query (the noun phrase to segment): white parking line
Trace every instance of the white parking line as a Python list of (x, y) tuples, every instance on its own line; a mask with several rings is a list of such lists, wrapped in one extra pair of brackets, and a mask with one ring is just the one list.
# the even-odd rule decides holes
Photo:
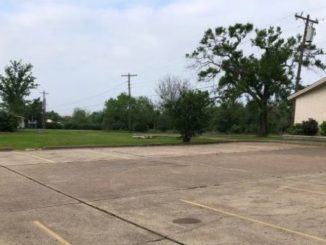
[(84, 150), (86, 151), (98, 154), (105, 156), (109, 156), (113, 158), (117, 158), (124, 159), (128, 160), (131, 159), (130, 157), (118, 155), (118, 154), (111, 153), (94, 150)]

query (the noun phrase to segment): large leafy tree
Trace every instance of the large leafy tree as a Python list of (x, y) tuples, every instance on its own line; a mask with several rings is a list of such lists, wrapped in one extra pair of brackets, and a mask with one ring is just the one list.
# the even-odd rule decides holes
[(38, 86), (36, 82), (36, 78), (33, 76), (32, 71), (33, 66), (30, 64), (23, 64), (22, 61), (10, 61), (10, 64), (5, 68), (4, 75), (0, 75), (0, 96), (3, 102), (3, 106), (11, 113), (16, 114), (23, 114), (26, 103), (26, 97), (30, 95), (30, 91)]
[(212, 115), (210, 123), (210, 129), (216, 131), (224, 133), (230, 133), (228, 132), (237, 133), (244, 132), (248, 129), (246, 124), (248, 123), (247, 116), (247, 112), (245, 106), (241, 103), (234, 101), (225, 101), (219, 105), (215, 106), (212, 111)]
[(30, 121), (37, 121), (37, 127), (41, 127), (42, 125), (42, 102), (40, 98), (36, 98), (38, 99), (33, 99), (33, 100), (28, 102), (25, 107), (24, 114), (25, 119), (27, 122)]
[[(128, 115), (129, 101), (129, 97), (127, 94), (123, 93), (116, 98), (112, 98), (105, 102), (104, 115), (103, 124), (104, 128), (108, 129), (119, 130), (124, 130), (128, 129)], [(132, 105), (136, 102), (132, 96), (130, 99), (130, 104)]]
[(59, 122), (63, 119), (62, 118), (59, 113), (56, 112), (52, 110), (52, 111), (46, 113), (46, 118), (52, 120), (54, 122)]
[[(128, 130), (129, 97), (127, 94), (123, 93), (116, 98), (112, 98), (106, 101), (104, 110), (103, 115), (103, 124), (104, 128), (108, 129), (119, 130)], [(156, 115), (153, 103), (146, 97), (131, 97), (130, 99), (132, 124), (133, 130), (138, 131), (145, 131), (148, 129), (153, 128), (155, 120)]]
[(17, 118), (13, 115), (5, 111), (1, 110), (0, 111), (0, 132), (4, 131), (5, 132), (12, 132), (17, 130), (18, 124)]
[(72, 123), (77, 125), (81, 125), (89, 123), (88, 122), (88, 118), (89, 114), (86, 110), (79, 108), (75, 108), (72, 115), (71, 120)]
[[(274, 101), (285, 100), (294, 87), (293, 83), (298, 56), (298, 50), (300, 46), (301, 40), (300, 36), (283, 39), (280, 27), (271, 27), (267, 29), (254, 29), (253, 24), (236, 24), (227, 28), (221, 27), (214, 29), (208, 29), (205, 34), (196, 50), (186, 56), (194, 61), (193, 65), (198, 69), (198, 77), (200, 81), (215, 79), (218, 81), (218, 93), (222, 99), (231, 99), (246, 98), (250, 101), (255, 103), (259, 109), (259, 134), (265, 137), (268, 133), (268, 117), (269, 105)], [(313, 45), (308, 45), (309, 55), (306, 55), (303, 64), (305, 67), (325, 69), (323, 62), (318, 57), (324, 52)], [(244, 43), (251, 43), (251, 50), (248, 49), (244, 50)]]
[(191, 86), (189, 81), (175, 76), (172, 76), (168, 75), (159, 81), (156, 91), (156, 92), (160, 99), (160, 106), (163, 107), (167, 104), (176, 101), (182, 93), (187, 91), (190, 90)]
[(209, 116), (211, 101), (208, 92), (204, 92), (195, 90), (188, 90), (190, 91), (183, 92), (177, 100), (169, 105), (171, 113), (174, 123), (176, 129), (180, 132), (183, 142), (186, 143), (190, 142), (191, 138), (197, 133), (201, 133), (209, 121)]
[(94, 111), (96, 112), (92, 112), (89, 116), (89, 122), (93, 124), (96, 124), (101, 125), (103, 121), (103, 111)]
[(159, 80), (158, 85), (156, 89), (156, 92), (159, 98), (158, 108), (159, 112), (157, 119), (158, 119), (156, 124), (157, 128), (163, 131), (174, 128), (171, 113), (169, 110), (169, 105), (177, 100), (183, 92), (189, 91), (191, 88), (190, 82), (186, 79), (175, 76), (168, 75)]

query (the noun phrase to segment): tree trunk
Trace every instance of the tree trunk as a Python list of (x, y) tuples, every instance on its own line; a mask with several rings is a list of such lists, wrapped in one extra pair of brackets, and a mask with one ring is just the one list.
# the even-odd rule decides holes
[(189, 143), (191, 139), (191, 136), (188, 134), (186, 133), (182, 135), (183, 144), (184, 143)]
[(259, 136), (264, 137), (266, 137), (268, 134), (268, 108), (267, 103), (266, 101), (262, 101), (262, 103), (260, 105), (260, 123)]

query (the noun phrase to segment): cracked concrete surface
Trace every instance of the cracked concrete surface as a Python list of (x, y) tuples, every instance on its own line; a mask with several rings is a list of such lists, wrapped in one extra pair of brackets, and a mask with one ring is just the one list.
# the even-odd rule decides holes
[[(50, 230), (71, 244), (267, 244), (326, 244), (326, 153), (326, 147), (267, 143), (230, 143), (217, 145), (109, 148), (16, 152), (0, 152), (0, 244), (58, 244), (55, 238), (36, 227), (33, 222), (39, 221)], [(174, 223), (175, 219), (199, 220), (193, 223)]]

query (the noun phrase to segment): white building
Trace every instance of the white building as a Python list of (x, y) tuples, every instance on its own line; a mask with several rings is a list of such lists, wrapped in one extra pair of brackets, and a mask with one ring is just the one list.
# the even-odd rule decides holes
[(18, 128), (22, 129), (25, 128), (25, 118), (21, 116), (16, 116), (16, 117), (18, 121)]
[(316, 82), (309, 86), (295, 93), (288, 97), (289, 100), (295, 100), (295, 114), (294, 123), (300, 123), (311, 118), (315, 119), (319, 124), (326, 120), (326, 77)]

